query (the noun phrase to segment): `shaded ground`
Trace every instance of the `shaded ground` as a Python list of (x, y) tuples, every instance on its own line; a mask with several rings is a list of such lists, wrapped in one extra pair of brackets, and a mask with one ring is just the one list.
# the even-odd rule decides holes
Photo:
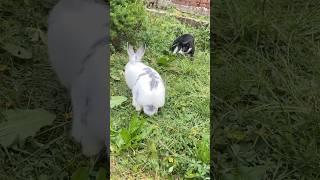
[(320, 17), (319, 1), (308, 0), (304, 1), (251, 1), (247, 0), (241, 1), (228, 1), (215, 1), (213, 15), (215, 24), (213, 32), (216, 38), (213, 54), (213, 107), (213, 118), (214, 122), (213, 137), (216, 173), (217, 179), (233, 179), (238, 178), (255, 179), (319, 179), (320, 175), (319, 157), (320, 115), (319, 110), (320, 56), (319, 51)]
[[(69, 177), (78, 168), (82, 166), (88, 166), (93, 169), (93, 174), (98, 167), (103, 167), (103, 164), (98, 164), (94, 167), (95, 160), (86, 158), (80, 154), (80, 147), (69, 139), (69, 128), (71, 124), (70, 113), (71, 109), (68, 97), (65, 91), (60, 85), (47, 60), (46, 34), (47, 24), (47, 15), (54, 2), (37, 0), (33, 1), (20, 1), (2, 0), (0, 3), (0, 42), (1, 46), (0, 51), (0, 107), (1, 111), (8, 109), (26, 109), (43, 108), (55, 114), (57, 118), (51, 126), (42, 128), (34, 138), (28, 138), (25, 144), (20, 147), (6, 149), (2, 147), (0, 149), (0, 179), (35, 179), (49, 177), (55, 179), (61, 179)], [(32, 57), (28, 59), (22, 59), (15, 56), (2, 48), (9, 43), (25, 48), (32, 53)]]

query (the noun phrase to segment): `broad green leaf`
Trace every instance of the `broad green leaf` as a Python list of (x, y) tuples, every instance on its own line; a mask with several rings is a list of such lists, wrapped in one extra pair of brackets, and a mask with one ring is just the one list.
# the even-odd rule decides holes
[(138, 141), (141, 140), (145, 139), (146, 138), (152, 133), (155, 128), (156, 127), (149, 127), (151, 126), (145, 127), (142, 126), (142, 128), (141, 126), (142, 132), (134, 137), (134, 139)]
[(127, 144), (128, 145), (131, 141), (131, 136), (127, 129), (122, 129), (120, 133), (121, 138), (122, 138), (126, 145)]
[(201, 140), (197, 145), (197, 155), (200, 160), (205, 163), (209, 163), (210, 159), (210, 153), (209, 142), (205, 140)]
[(164, 66), (168, 64), (169, 60), (169, 58), (165, 56), (164, 56), (160, 58), (159, 58), (157, 62), (158, 65), (160, 65)]
[(143, 126), (144, 122), (143, 120), (139, 120), (138, 118), (134, 117), (133, 117), (129, 123), (129, 129), (128, 129), (130, 134), (134, 134), (137, 130)]
[(4, 117), (8, 121), (4, 121), (0, 123), (0, 144), (1, 144), (5, 147), (7, 147), (14, 143), (17, 139), (20, 143), (24, 142), (25, 139), (30, 136), (34, 136), (39, 129), (44, 126), (51, 124), (53, 120), (57, 117), (53, 114), (49, 112), (42, 109), (35, 109), (33, 110), (8, 110), (3, 112)]
[(87, 167), (81, 167), (77, 169), (72, 175), (71, 180), (89, 180), (89, 168)]
[(197, 143), (197, 155), (200, 160), (205, 163), (209, 163), (210, 161), (210, 154), (209, 135), (204, 135), (202, 139)]
[(159, 58), (157, 62), (158, 65), (164, 66), (168, 66), (170, 62), (174, 61), (176, 58), (174, 55), (170, 54), (169, 55), (165, 55)]
[(127, 97), (121, 96), (111, 96), (110, 107), (113, 108), (120, 105), (127, 100)]
[(121, 134), (117, 134), (119, 135), (117, 136), (115, 142), (118, 148), (121, 148), (125, 143), (122, 137), (121, 138)]
[(14, 56), (18, 57), (22, 59), (31, 59), (32, 57), (32, 53), (24, 48), (21, 47), (14, 44), (8, 43), (6, 44), (4, 44), (3, 49), (4, 49), (8, 52)]

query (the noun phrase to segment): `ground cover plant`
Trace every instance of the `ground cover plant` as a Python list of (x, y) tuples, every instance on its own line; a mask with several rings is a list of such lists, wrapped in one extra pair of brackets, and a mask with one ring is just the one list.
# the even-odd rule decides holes
[[(57, 80), (56, 76), (51, 68), (47, 59), (47, 49), (46, 40), (47, 20), (48, 12), (52, 8), (56, 1), (44, 1), (40, 0), (30, 1), (20, 1), (2, 0), (0, 3), (0, 112), (1, 116), (0, 123), (0, 179), (77, 179), (88, 176), (99, 179), (105, 174), (105, 169), (100, 169), (106, 166), (102, 163), (96, 163), (96, 160), (87, 158), (82, 155), (79, 145), (75, 144), (69, 137), (69, 128), (71, 124), (71, 109), (67, 93)], [(19, 137), (17, 143), (15, 137)]]
[(268, 0), (260, 1), (245, 0), (241, 1), (219, 0), (213, 3), (213, 18), (214, 22), (213, 33), (215, 40), (213, 50), (212, 83), (214, 84), (212, 100), (213, 104), (213, 136), (214, 172), (217, 179), (277, 179), (306, 179), (320, 179), (319, 153), (320, 121), (319, 105), (320, 61), (319, 46), (320, 24), (320, 2), (315, 0), (291, 1), (287, 0), (279, 1)]
[[(130, 179), (166, 179), (183, 178), (204, 179), (209, 176), (209, 83), (209, 27), (196, 28), (183, 24), (173, 17), (155, 15), (145, 12), (144, 20), (144, 30), (135, 29), (134, 23), (124, 31), (133, 36), (129, 39), (118, 38), (120, 46), (119, 50), (113, 50), (110, 63), (111, 107), (111, 152), (111, 179), (125, 178)], [(125, 64), (129, 61), (126, 49), (126, 41), (138, 46), (145, 42), (147, 47), (144, 57), (143, 62), (157, 70), (165, 81), (167, 96), (165, 105), (157, 115), (152, 117), (137, 113), (132, 105), (131, 93), (126, 84), (123, 73)], [(192, 33), (196, 40), (196, 53), (193, 61), (186, 57), (180, 56), (171, 56), (168, 51), (173, 40), (183, 33)], [(111, 6), (111, 12), (116, 14), (116, 10)], [(115, 37), (117, 31), (115, 27)]]

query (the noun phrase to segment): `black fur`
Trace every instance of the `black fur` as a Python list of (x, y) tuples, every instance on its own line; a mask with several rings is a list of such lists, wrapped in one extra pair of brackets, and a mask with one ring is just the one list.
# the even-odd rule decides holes
[(182, 52), (187, 52), (189, 48), (192, 48), (190, 52), (186, 53), (187, 54), (191, 56), (192, 58), (194, 55), (195, 50), (194, 41), (194, 37), (192, 35), (188, 34), (183, 34), (174, 41), (170, 49), (172, 53), (173, 51), (174, 53), (174, 50), (177, 46), (179, 52), (181, 48), (182, 50)]

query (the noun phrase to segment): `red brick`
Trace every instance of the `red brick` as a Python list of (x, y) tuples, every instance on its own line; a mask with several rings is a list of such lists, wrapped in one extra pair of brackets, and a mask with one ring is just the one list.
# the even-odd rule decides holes
[(197, 2), (192, 2), (194, 3), (191, 5), (196, 6), (199, 4)]

